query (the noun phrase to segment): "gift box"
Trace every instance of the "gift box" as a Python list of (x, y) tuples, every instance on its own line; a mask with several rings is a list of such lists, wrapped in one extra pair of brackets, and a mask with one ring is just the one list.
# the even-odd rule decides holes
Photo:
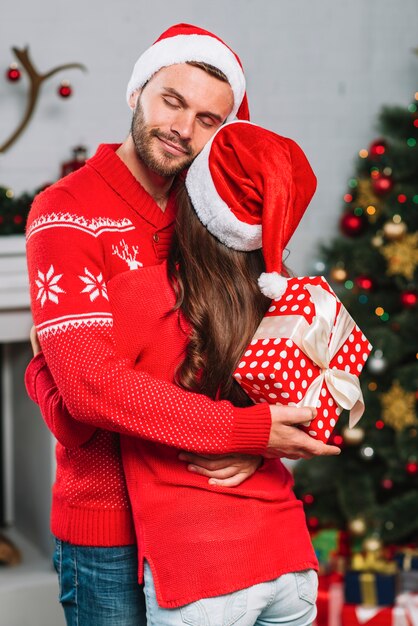
[(408, 626), (418, 626), (418, 594), (412, 593), (402, 593), (397, 596), (396, 601), (396, 607), (399, 609), (404, 611), (408, 620)]
[(413, 570), (409, 571), (400, 571), (398, 577), (398, 590), (401, 594), (401, 592), (405, 592), (418, 593), (418, 570)]
[(408, 572), (412, 570), (418, 570), (418, 550), (414, 548), (404, 548), (395, 552), (394, 559), (398, 565), (400, 570), (403, 571)]
[(337, 557), (348, 557), (350, 550), (348, 534), (344, 531), (332, 528), (327, 528), (312, 533), (311, 538), (314, 549), (320, 565), (326, 565), (335, 563)]
[(273, 300), (254, 337), (237, 366), (234, 377), (254, 402), (266, 402), (273, 404), (317, 407), (317, 416), (308, 426), (300, 426), (312, 436), (327, 442), (343, 409), (350, 410), (350, 427), (354, 426), (364, 412), (364, 403), (358, 377), (371, 350), (370, 344), (323, 277), (288, 278), (286, 291), (280, 298)]
[(345, 575), (345, 600), (347, 604), (363, 605), (370, 606), (385, 606), (394, 604), (397, 590), (397, 566), (395, 562), (391, 561), (386, 561), (382, 556), (381, 551), (369, 551), (364, 554), (355, 554), (352, 559), (351, 564), (351, 570), (347, 571)]
[(403, 548), (395, 553), (393, 557), (398, 566), (399, 571), (398, 582), (398, 586), (399, 592), (407, 592), (418, 593), (418, 550), (415, 548)]
[(344, 602), (344, 586), (342, 576), (336, 573), (319, 576), (319, 581), (317, 601), (317, 615), (313, 626), (341, 626), (342, 609)]
[(412, 626), (409, 618), (405, 610), (400, 607), (368, 607), (344, 605), (342, 612), (342, 626)]
[(386, 574), (374, 572), (368, 572), (348, 571), (345, 575), (345, 600), (347, 604), (374, 606), (378, 605), (383, 606), (393, 605), (395, 601), (396, 591), (396, 574)]

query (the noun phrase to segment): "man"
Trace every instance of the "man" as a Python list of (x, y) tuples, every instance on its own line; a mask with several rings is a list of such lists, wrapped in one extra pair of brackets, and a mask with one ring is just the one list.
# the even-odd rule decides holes
[[(175, 177), (189, 165), (220, 125), (236, 116), (248, 120), (244, 75), (238, 58), (218, 37), (191, 25), (172, 26), (139, 58), (128, 86), (127, 98), (133, 113), (131, 132), (122, 146), (102, 146), (83, 168), (44, 191), (34, 202), (27, 225), (27, 252), (34, 321), (43, 351), (28, 376), (28, 388), (32, 389), (34, 376), (48, 376), (47, 363), (72, 417), (84, 425), (71, 440), (61, 423), (53, 423), (53, 413), (43, 408), (44, 417), (61, 444), (57, 449), (57, 478), (54, 486), (51, 527), (58, 540), (55, 559), (61, 585), (61, 599), (69, 623), (119, 626), (145, 623), (140, 589), (136, 584), (136, 557), (134, 533), (120, 455), (118, 433), (142, 437), (201, 454), (244, 453), (258, 455), (272, 447), (273, 453), (294, 457), (337, 452), (294, 428), (294, 424), (308, 421), (314, 413), (309, 409), (290, 409), (261, 405), (239, 410), (226, 401), (217, 402), (153, 378), (135, 367), (142, 355), (131, 361), (117, 357), (112, 330), (112, 312), (106, 285), (127, 270), (152, 267), (166, 259), (175, 217)], [(221, 479), (241, 472), (240, 460), (233, 464), (231, 457), (206, 461), (191, 454), (184, 459), (198, 462), (201, 473)], [(256, 466), (244, 460), (244, 473), (252, 473)]]

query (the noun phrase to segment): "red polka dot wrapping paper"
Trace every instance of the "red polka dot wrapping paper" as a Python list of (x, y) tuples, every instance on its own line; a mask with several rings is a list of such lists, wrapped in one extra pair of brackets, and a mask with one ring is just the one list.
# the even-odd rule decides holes
[(234, 373), (234, 377), (254, 402), (294, 406), (314, 406), (317, 410), (317, 417), (307, 426), (300, 427), (311, 436), (324, 442), (328, 441), (343, 409), (350, 410), (350, 427), (354, 426), (364, 411), (363, 399), (358, 378), (370, 353), (372, 347), (331, 288), (324, 277), (288, 278), (286, 291), (280, 298), (273, 300), (253, 339), (247, 348)]

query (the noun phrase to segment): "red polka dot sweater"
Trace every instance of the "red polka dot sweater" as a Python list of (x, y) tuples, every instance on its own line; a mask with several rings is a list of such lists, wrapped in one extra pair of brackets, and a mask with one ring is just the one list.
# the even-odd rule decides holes
[[(164, 213), (132, 175), (115, 153), (118, 146), (103, 145), (84, 167), (45, 190), (35, 199), (27, 224), (27, 255), (33, 316), (46, 361), (63, 398), (57, 400), (50, 386), (51, 404), (46, 416), (60, 432), (61, 419), (53, 417), (54, 409), (64, 403), (69, 414), (82, 425), (84, 444), (57, 445), (57, 474), (53, 492), (51, 529), (56, 536), (76, 544), (102, 546), (130, 544), (135, 541), (132, 519), (122, 467), (118, 432), (184, 449), (210, 453), (241, 452), (259, 453), (266, 449), (271, 423), (269, 408), (261, 405), (243, 409), (234, 408), (228, 401), (213, 402), (205, 396), (185, 392), (171, 383), (142, 371), (135, 355), (121, 357), (116, 353), (112, 313), (108, 292), (108, 282), (122, 272), (158, 264), (166, 257), (172, 233), (175, 209), (172, 197)], [(30, 388), (37, 372), (29, 371), (27, 378)]]
[[(220, 595), (275, 578), (284, 573), (317, 567), (301, 503), (293, 494), (291, 476), (279, 460), (266, 459), (262, 468), (240, 486), (230, 489), (209, 485), (207, 478), (191, 474), (179, 459), (177, 449), (154, 441), (122, 436), (121, 445), (123, 462), (138, 544), (141, 582), (143, 560), (147, 559), (153, 571), (158, 601), (161, 607), (171, 608), (190, 603), (200, 598)], [(183, 358), (189, 330), (177, 312), (173, 312), (175, 297), (166, 275), (166, 263), (119, 274), (108, 283), (108, 291), (113, 314), (115, 340), (119, 351), (130, 360), (135, 358), (148, 373), (172, 381), (177, 366)], [(54, 412), (62, 425), (61, 437), (70, 436), (74, 431), (69, 415), (62, 412), (62, 404), (58, 403)], [(36, 386), (38, 397), (42, 396), (43, 383), (38, 377)], [(47, 403), (41, 402), (43, 412)]]

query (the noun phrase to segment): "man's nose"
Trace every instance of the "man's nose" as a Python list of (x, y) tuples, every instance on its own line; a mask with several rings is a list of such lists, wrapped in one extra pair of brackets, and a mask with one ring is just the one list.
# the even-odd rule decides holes
[(177, 135), (181, 138), (185, 140), (191, 140), (193, 135), (194, 119), (194, 115), (186, 111), (182, 111), (176, 116), (171, 125), (171, 131)]

